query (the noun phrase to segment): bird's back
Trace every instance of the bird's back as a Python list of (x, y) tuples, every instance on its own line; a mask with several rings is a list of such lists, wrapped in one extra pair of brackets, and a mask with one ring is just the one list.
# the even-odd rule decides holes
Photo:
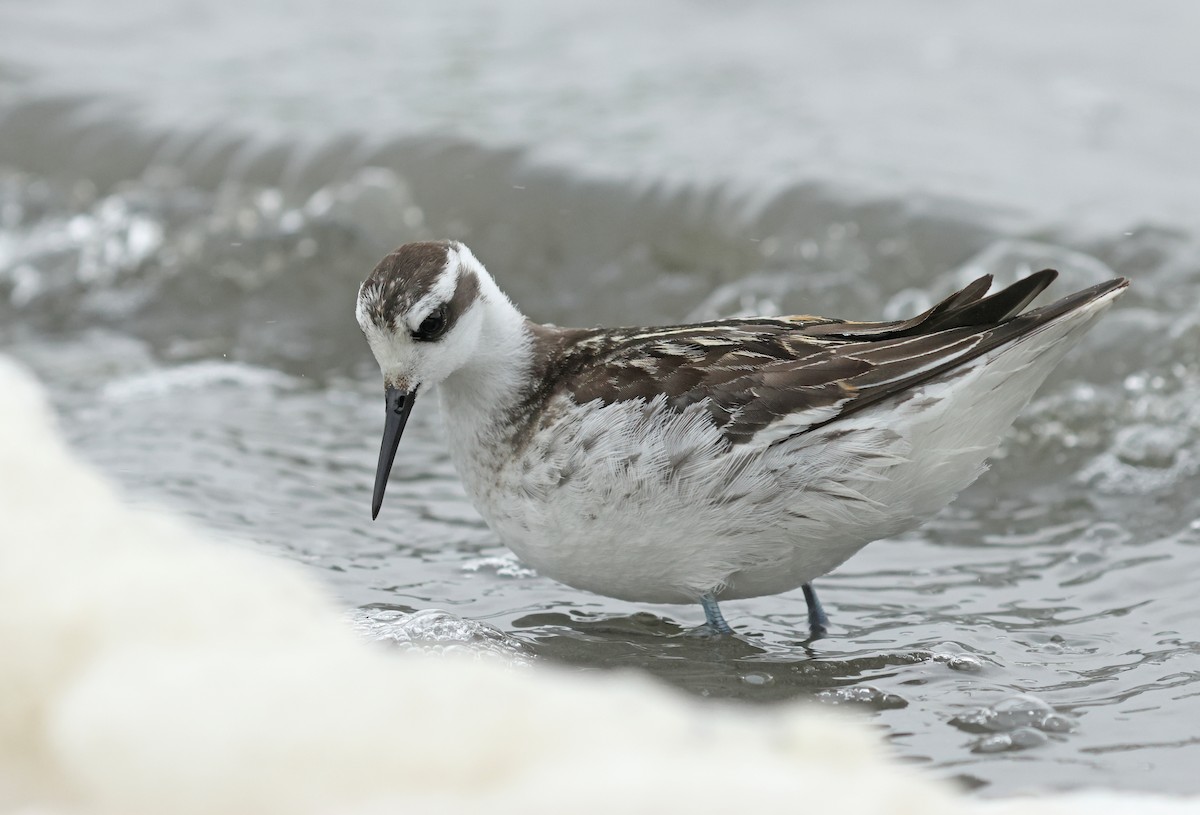
[(914, 319), (891, 322), (852, 322), (809, 316), (743, 318), (654, 328), (564, 329), (536, 326), (533, 383), (520, 412), (534, 423), (544, 417), (543, 408), (562, 396), (579, 405), (594, 403), (603, 406), (631, 400), (650, 400), (662, 395), (676, 412), (705, 401), (710, 417), (731, 444), (751, 443), (756, 435), (782, 422), (799, 431), (851, 415), (1018, 339), (1127, 285), (1121, 278), (1076, 293), (1043, 308), (1019, 314), (1058, 274), (1046, 269), (987, 297), (991, 276), (981, 277)]

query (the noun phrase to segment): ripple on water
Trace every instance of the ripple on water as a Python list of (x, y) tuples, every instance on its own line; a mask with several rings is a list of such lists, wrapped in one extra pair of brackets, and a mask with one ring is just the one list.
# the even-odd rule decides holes
[(462, 571), (473, 573), (489, 573), (501, 578), (516, 579), (525, 579), (534, 578), (539, 576), (535, 570), (524, 565), (513, 555), (500, 555), (475, 558), (465, 561), (460, 567)]
[(409, 612), (394, 608), (364, 607), (353, 610), (350, 614), (351, 625), (365, 638), (375, 642), (387, 643), (403, 650), (411, 650), (442, 655), (449, 654), (464, 654), (479, 658), (499, 659), (511, 665), (527, 666), (533, 658), (523, 643), (492, 626), (476, 620), (465, 619), (446, 611), (431, 609)]

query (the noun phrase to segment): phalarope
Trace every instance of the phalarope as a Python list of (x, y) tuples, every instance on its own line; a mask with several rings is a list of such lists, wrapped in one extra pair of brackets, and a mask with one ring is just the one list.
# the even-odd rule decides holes
[(438, 385), (452, 458), (473, 503), (500, 539), (538, 572), (573, 587), (639, 603), (701, 603), (710, 628), (730, 634), (717, 602), (804, 589), (814, 635), (828, 624), (811, 584), (873, 540), (901, 533), (933, 515), (980, 475), (1006, 429), (1061, 358), (1129, 284), (1117, 278), (1022, 314), (1057, 274), (1043, 270), (989, 296), (991, 276), (983, 276), (911, 320), (869, 323), (805, 316), (741, 318), (667, 327), (571, 329), (537, 324), (524, 317), (463, 243), (443, 241), (405, 244), (382, 260), (358, 290), (356, 316), (384, 376), (386, 418), (371, 512), (377, 517), (401, 434), (419, 391)]

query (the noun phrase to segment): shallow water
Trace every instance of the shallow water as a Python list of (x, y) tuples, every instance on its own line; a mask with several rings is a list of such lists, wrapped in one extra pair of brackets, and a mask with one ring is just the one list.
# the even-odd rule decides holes
[[(1110, 7), (1095, 14), (1094, 38), (1058, 42), (992, 19), (982, 7), (937, 29), (923, 5), (890, 36), (886, 27), (845, 34), (845, 48), (799, 49), (839, 21), (764, 2), (738, 18), (709, 5), (652, 12), (658, 31), (686, 12), (704, 21), (674, 45), (639, 50), (640, 28), (578, 10), (513, 16), (474, 8), (465, 29), (442, 12), (423, 11), (404, 29), (376, 5), (346, 19), (298, 15), (279, 21), (265, 5), (164, 7), (129, 32), (135, 3), (107, 4), (101, 13), (59, 0), (20, 12), (5, 8), (0, 77), (0, 350), (26, 361), (49, 383), (69, 438), (141, 504), (165, 504), (252, 546), (306, 563), (339, 593), (363, 633), (407, 647), (470, 649), (500, 658), (646, 670), (694, 694), (768, 703), (792, 697), (867, 709), (902, 756), (992, 793), (1088, 785), (1197, 793), (1200, 647), (1192, 585), (1200, 575), (1200, 239), (1194, 228), (1196, 178), (1179, 134), (1148, 156), (1139, 122), (1146, 113), (1173, 133), (1196, 121), (1198, 90), (1196, 60), (1176, 51), (1191, 5), (1156, 23)], [(807, 642), (801, 594), (725, 604), (739, 638), (715, 640), (698, 631), (699, 608), (636, 606), (577, 592), (541, 578), (508, 555), (465, 500), (442, 443), (434, 399), (425, 400), (406, 434), (381, 520), (371, 523), (368, 505), (382, 413), (378, 375), (351, 316), (356, 283), (391, 244), (442, 234), (465, 238), (530, 316), (562, 324), (664, 322), (752, 311), (903, 317), (982, 269), (1004, 281), (1044, 265), (1062, 270), (1056, 294), (1124, 273), (1135, 285), (1027, 408), (986, 475), (922, 530), (873, 545), (817, 585), (834, 622), (829, 637)], [(877, 43), (890, 43), (894, 83), (869, 72), (804, 84), (806, 105), (787, 105), (788, 87), (768, 80), (823, 57), (845, 70)], [(1046, 127), (990, 136), (988, 116), (960, 116), (969, 80), (990, 83), (1002, 116), (1072, 111)], [(1101, 47), (1131, 30), (1162, 43), (1150, 66), (1118, 56), (1093, 71)], [(567, 87), (532, 44), (552, 40), (580, 60), (579, 87)], [(277, 25), (277, 49), (265, 51), (227, 33), (245, 21)], [(177, 32), (188, 12), (222, 44), (210, 54)], [(782, 122), (796, 137), (773, 133), (747, 158), (743, 126)], [(390, 62), (376, 15), (387, 18), (415, 62)], [(891, 138), (860, 127), (871, 104), (898, 117)], [(934, 130), (976, 151), (945, 152), (922, 138)], [(1043, 95), (1021, 72), (1032, 62), (1048, 78)], [(791, 47), (756, 48), (752, 35), (781, 38)], [(714, 52), (719, 71), (686, 70)], [(629, 47), (631, 59), (612, 60), (613, 42)], [(899, 81), (927, 74), (934, 88)]]

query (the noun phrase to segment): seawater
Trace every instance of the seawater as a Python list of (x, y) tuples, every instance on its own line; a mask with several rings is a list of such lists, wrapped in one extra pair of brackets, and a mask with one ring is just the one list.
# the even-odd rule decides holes
[[(403, 647), (468, 649), (508, 659), (647, 671), (697, 696), (770, 704), (790, 698), (867, 709), (900, 754), (991, 793), (1090, 785), (1195, 793), (1200, 659), (1192, 586), (1200, 575), (1200, 243), (1188, 133), (1200, 98), (1184, 3), (1156, 23), (1119, 8), (1065, 4), (1048, 13), (1065, 25), (1086, 12), (1093, 37), (1062, 38), (975, 5), (969, 12), (914, 3), (901, 17), (879, 4), (875, 26), (836, 13), (761, 2), (742, 14), (683, 2), (624, 16), (545, 4), (510, 12), (470, 3), (398, 16), (381, 2), (335, 17), (303, 4), (285, 20), (266, 3), (140, 6), (57, 1), (0, 12), (6, 37), (0, 44), (0, 351), (25, 361), (49, 384), (67, 436), (137, 503), (165, 504), (246, 545), (305, 563), (337, 591), (360, 630)], [(834, 621), (829, 637), (808, 642), (800, 593), (727, 604), (726, 615), (743, 636), (718, 641), (698, 633), (699, 609), (624, 604), (561, 587), (514, 561), (467, 503), (446, 453), (434, 399), (424, 400), (406, 433), (380, 521), (369, 521), (369, 498), (382, 415), (380, 381), (351, 315), (357, 283), (384, 252), (408, 239), (463, 238), (531, 317), (560, 324), (652, 324), (735, 314), (817, 312), (859, 319), (909, 316), (972, 276), (990, 271), (1002, 283), (1047, 265), (1063, 272), (1052, 296), (1122, 273), (1134, 286), (1024, 411), (986, 475), (926, 527), (873, 545), (817, 585)], [(1134, 59), (1143, 37), (1158, 42), (1155, 61)], [(980, 84), (996, 104), (977, 109)]]

